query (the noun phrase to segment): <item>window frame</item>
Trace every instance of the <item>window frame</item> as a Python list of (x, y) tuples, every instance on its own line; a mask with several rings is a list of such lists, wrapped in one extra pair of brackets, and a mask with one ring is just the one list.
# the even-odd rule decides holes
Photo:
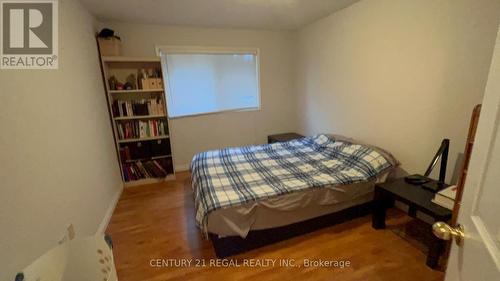
[(164, 60), (162, 54), (251, 54), (255, 55), (256, 61), (257, 92), (258, 96), (258, 103), (257, 107), (233, 109), (222, 110), (200, 113), (196, 113), (172, 117), (173, 116), (168, 116), (168, 109), (169, 99), (166, 95), (170, 93), (170, 87), (168, 77), (168, 69), (162, 67), (162, 72), (164, 84), (165, 96), (167, 103), (167, 115), (169, 119), (175, 119), (188, 117), (192, 117), (233, 112), (260, 111), (261, 109), (261, 98), (260, 75), (260, 49), (253, 47), (231, 47), (209, 46), (171, 45), (156, 45), (155, 47), (156, 53), (160, 58), (162, 66), (164, 64)]

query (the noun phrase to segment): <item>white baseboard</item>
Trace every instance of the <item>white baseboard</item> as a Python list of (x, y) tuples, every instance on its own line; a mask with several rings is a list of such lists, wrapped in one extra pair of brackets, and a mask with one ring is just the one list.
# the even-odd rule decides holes
[(190, 167), (190, 165), (188, 164), (180, 164), (175, 165), (175, 171), (178, 172), (189, 171)]
[(110, 221), (114, 211), (123, 191), (123, 187), (121, 187), (117, 193), (113, 197), (104, 217), (99, 226), (96, 234), (104, 234)]

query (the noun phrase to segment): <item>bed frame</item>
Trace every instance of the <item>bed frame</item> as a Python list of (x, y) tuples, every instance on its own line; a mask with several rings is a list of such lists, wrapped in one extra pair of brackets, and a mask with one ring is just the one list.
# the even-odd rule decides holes
[(217, 234), (208, 233), (212, 242), (217, 258), (223, 258), (245, 252), (281, 241), (330, 226), (344, 222), (356, 218), (370, 214), (372, 211), (372, 201), (357, 205), (340, 211), (304, 221), (280, 227), (262, 230), (253, 230), (249, 232), (246, 238), (242, 238), (239, 236), (230, 236), (219, 238)]

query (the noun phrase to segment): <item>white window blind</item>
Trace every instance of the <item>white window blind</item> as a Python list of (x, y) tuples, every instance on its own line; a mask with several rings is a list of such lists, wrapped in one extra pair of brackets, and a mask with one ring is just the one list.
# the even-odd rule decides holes
[(258, 109), (260, 105), (259, 89), (258, 58), (257, 52), (212, 51), (212, 53), (205, 51), (190, 50), (182, 52), (177, 51), (173, 52), (161, 50), (162, 63), (164, 67), (165, 82), (169, 117), (178, 117), (233, 110)]

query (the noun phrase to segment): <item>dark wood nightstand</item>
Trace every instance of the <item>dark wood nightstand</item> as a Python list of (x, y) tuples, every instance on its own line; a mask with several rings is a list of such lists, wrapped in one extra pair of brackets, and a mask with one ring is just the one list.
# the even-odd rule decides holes
[(283, 142), (292, 140), (300, 138), (302, 138), (305, 136), (295, 133), (282, 133), (284, 134), (280, 134), (270, 135), (268, 137), (268, 143)]
[[(453, 212), (432, 202), (435, 193), (418, 185), (407, 183), (404, 178), (393, 181), (375, 185), (374, 210), (372, 220), (372, 227), (376, 229), (383, 229), (386, 227), (385, 223), (386, 209), (394, 205), (395, 199), (409, 205), (408, 215), (415, 218), (416, 216), (416, 211), (420, 211), (430, 216), (436, 221), (441, 221), (445, 222), (450, 220)], [(443, 251), (446, 242), (431, 234), (426, 236), (429, 249), (426, 264), (432, 268), (436, 268), (440, 257)], [(432, 226), (428, 225), (426, 231), (432, 232)]]

